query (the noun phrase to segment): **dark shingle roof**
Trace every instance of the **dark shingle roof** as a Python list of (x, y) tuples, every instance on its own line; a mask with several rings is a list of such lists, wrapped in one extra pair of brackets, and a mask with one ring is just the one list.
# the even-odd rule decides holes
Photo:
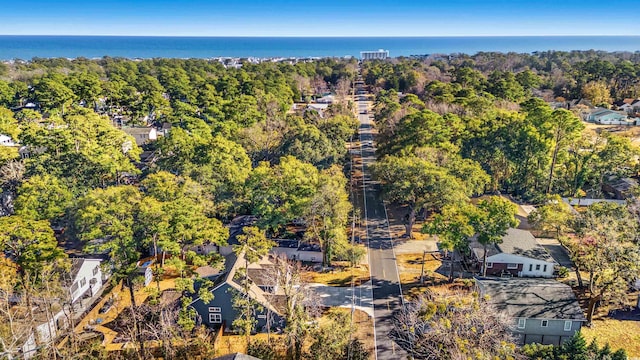
[(490, 303), (494, 305), (500, 312), (506, 312), (509, 316), (517, 318), (552, 319), (569, 320), (585, 320), (584, 314), (578, 303), (574, 293), (569, 286), (551, 279), (499, 278), (475, 278), (482, 296), (488, 295)]
[[(502, 253), (517, 255), (530, 258), (544, 261), (553, 262), (554, 260), (544, 247), (538, 244), (534, 236), (529, 231), (512, 228), (509, 228), (502, 239), (502, 243), (494, 245), (487, 245), (487, 257)], [(484, 249), (483, 245), (478, 242), (477, 237), (471, 238), (470, 247), (479, 259), (483, 258)]]

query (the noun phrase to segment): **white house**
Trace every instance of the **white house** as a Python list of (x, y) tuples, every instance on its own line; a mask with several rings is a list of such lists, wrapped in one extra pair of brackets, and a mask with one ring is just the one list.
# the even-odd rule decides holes
[[(548, 278), (553, 277), (555, 262), (545, 248), (538, 244), (534, 236), (528, 231), (510, 228), (502, 239), (501, 243), (487, 245), (486, 249), (487, 253), (487, 275), (509, 275), (521, 277), (544, 277)], [(471, 239), (470, 246), (472, 255), (481, 270), (484, 253), (484, 246), (477, 241), (477, 236)]]
[(97, 294), (97, 292), (103, 287), (103, 276), (100, 264), (102, 260), (98, 259), (73, 258), (72, 261), (71, 276), (73, 280), (72, 284), (69, 290), (71, 294), (72, 304), (84, 297), (91, 297)]
[(288, 240), (274, 240), (277, 245), (270, 250), (270, 254), (277, 256), (285, 255), (287, 259), (307, 262), (318, 263), (322, 262), (323, 258), (320, 246), (316, 244), (305, 244), (298, 240)]
[(156, 128), (152, 127), (132, 127), (130, 128), (122, 128), (122, 131), (132, 136), (135, 140), (137, 145), (140, 145), (157, 140), (158, 134)]
[(144, 277), (144, 286), (148, 286), (151, 282), (153, 279), (153, 273), (152, 266), (155, 262), (155, 259), (146, 259), (144, 260), (140, 260), (137, 264), (137, 272)]
[(13, 141), (13, 139), (9, 136), (2, 134), (0, 134), (0, 146), (13, 147), (17, 146), (18, 144)]

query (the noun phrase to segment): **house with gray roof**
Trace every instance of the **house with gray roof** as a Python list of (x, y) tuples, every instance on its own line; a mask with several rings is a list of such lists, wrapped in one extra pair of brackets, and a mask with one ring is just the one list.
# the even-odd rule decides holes
[(605, 125), (635, 125), (635, 120), (630, 120), (625, 112), (619, 112), (607, 109), (601, 108), (597, 108), (587, 115), (586, 120), (595, 123)]
[[(225, 271), (210, 278), (215, 285), (209, 290), (213, 295), (213, 299), (207, 303), (199, 297), (193, 300), (190, 305), (198, 314), (198, 323), (211, 327), (218, 327), (222, 326), (226, 329), (232, 329), (232, 324), (239, 314), (233, 306), (233, 296), (248, 296), (253, 302), (253, 312), (257, 321), (256, 330), (260, 331), (268, 327), (282, 326), (282, 321), (281, 311), (277, 309), (275, 305), (277, 295), (272, 293), (272, 286), (265, 275), (266, 268), (273, 265), (266, 257), (255, 263), (249, 264), (247, 274), (244, 274), (245, 259), (243, 253), (238, 256), (232, 252), (225, 257)], [(243, 284), (248, 277), (249, 285), (247, 293)]]
[(152, 127), (123, 127), (121, 130), (134, 138), (137, 145), (139, 146), (144, 144), (150, 142), (157, 140), (158, 134), (156, 128)]
[(558, 345), (571, 338), (582, 326), (586, 319), (573, 291), (569, 286), (551, 279), (493, 278), (476, 278), (475, 280), (480, 296), (502, 313), (506, 314), (513, 319), (513, 330), (521, 344), (536, 343)]
[(603, 183), (602, 188), (603, 191), (616, 199), (620, 200), (624, 200), (633, 197), (634, 190), (639, 186), (638, 182), (634, 179), (626, 177), (627, 178), (619, 178), (612, 176), (607, 181)]
[(529, 231), (512, 228), (510, 228), (502, 238), (502, 242), (498, 244), (490, 244), (486, 246), (478, 242), (477, 236), (473, 237), (470, 242), (471, 255), (474, 262), (481, 268), (482, 268), (485, 249), (487, 253), (486, 261), (487, 275), (527, 277), (553, 277), (555, 261), (545, 248), (540, 245), (535, 238)]

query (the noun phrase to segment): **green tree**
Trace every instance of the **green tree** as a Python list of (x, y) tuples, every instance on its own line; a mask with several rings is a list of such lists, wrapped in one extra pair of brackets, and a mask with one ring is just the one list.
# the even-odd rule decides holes
[(581, 120), (570, 111), (563, 109), (558, 109), (552, 112), (551, 119), (550, 132), (553, 143), (553, 148), (546, 192), (548, 194), (551, 192), (553, 181), (554, 172), (559, 152), (566, 149), (571, 143), (581, 132), (584, 128), (584, 125)]
[(572, 209), (569, 205), (563, 202), (559, 195), (553, 195), (548, 198), (547, 202), (543, 205), (538, 207), (528, 215), (528, 221), (531, 226), (538, 230), (541, 230), (547, 233), (553, 231), (556, 233), (556, 237), (559, 237), (569, 230), (575, 217), (574, 211)]
[(51, 110), (59, 108), (64, 115), (65, 112), (65, 108), (71, 104), (75, 97), (73, 91), (66, 86), (64, 84), (61, 78), (57, 76), (50, 76), (42, 79), (35, 85), (35, 96), (38, 102), (46, 109)]
[(330, 360), (343, 358), (347, 354), (342, 353), (349, 344), (349, 339), (354, 330), (349, 320), (349, 313), (335, 309), (327, 313), (328, 321), (322, 325), (312, 334), (313, 342), (309, 349), (309, 358), (316, 360)]
[(414, 157), (405, 157), (387, 156), (374, 166), (374, 174), (382, 183), (383, 196), (388, 200), (408, 208), (408, 212), (405, 217), (406, 235), (412, 237), (412, 230), (417, 211), (424, 209), (431, 210), (438, 210), (448, 204), (454, 204), (464, 202), (467, 198), (464, 187), (461, 181), (448, 173), (446, 169), (437, 166), (427, 161)]
[(612, 101), (611, 96), (611, 91), (609, 87), (605, 82), (601, 81), (593, 81), (588, 83), (583, 86), (582, 91), (583, 96), (587, 99), (593, 104), (597, 106), (602, 106), (609, 107)]
[(144, 353), (144, 342), (142, 338), (142, 331), (135, 314), (136, 301), (134, 293), (134, 278), (137, 268), (136, 264), (140, 257), (140, 245), (134, 236), (134, 231), (136, 223), (136, 215), (142, 196), (138, 189), (132, 186), (114, 186), (103, 189), (95, 189), (86, 194), (79, 202), (76, 214), (76, 226), (79, 231), (79, 238), (87, 243), (86, 249), (90, 252), (105, 252), (109, 254), (112, 267), (112, 280), (117, 281), (123, 281), (128, 287), (131, 301), (130, 311), (132, 315), (133, 325), (139, 347), (139, 356)]
[(609, 203), (598, 203), (590, 206), (585, 213), (581, 215), (576, 224), (576, 231), (579, 237), (574, 241), (566, 241), (577, 269), (589, 271), (589, 305), (587, 311), (587, 321), (591, 322), (597, 306), (601, 302), (607, 302), (623, 304), (626, 296), (626, 290), (629, 284), (637, 279), (637, 275), (640, 270), (640, 251), (636, 242), (638, 223), (625, 206)]
[(32, 293), (31, 286), (44, 266), (49, 262), (65, 257), (64, 252), (59, 248), (50, 225), (47, 221), (29, 219), (19, 215), (0, 217), (0, 246), (3, 250), (5, 255), (17, 268), (17, 273), (24, 291), (24, 295), (30, 308), (30, 302)]
[(477, 210), (471, 216), (471, 223), (477, 235), (479, 243), (483, 245), (483, 257), (482, 261), (483, 265), (482, 274), (486, 277), (486, 268), (487, 246), (501, 243), (503, 237), (508, 229), (518, 225), (518, 221), (515, 217), (517, 210), (517, 206), (507, 199), (497, 196), (492, 196), (486, 199), (480, 200), (477, 206)]
[(241, 330), (242, 334), (246, 337), (247, 347), (250, 343), (250, 335), (254, 328), (257, 321), (253, 317), (253, 310), (256, 305), (249, 295), (249, 289), (251, 285), (248, 275), (248, 269), (250, 264), (257, 262), (264, 257), (275, 244), (273, 241), (267, 239), (263, 231), (256, 227), (243, 227), (243, 233), (237, 236), (238, 244), (234, 246), (234, 252), (238, 259), (235, 261), (240, 261), (244, 260), (244, 266), (241, 283), (244, 289), (244, 293), (235, 293), (233, 302), (234, 306), (239, 312), (239, 317), (233, 321), (233, 326)]
[(14, 203), (14, 207), (17, 214), (36, 220), (47, 220), (51, 222), (55, 222), (61, 219), (72, 204), (72, 192), (54, 176), (46, 175), (36, 175), (23, 182), (18, 189), (18, 195)]
[(98, 99), (103, 92), (103, 84), (98, 74), (93, 72), (83, 72), (79, 73), (75, 73), (70, 75), (66, 80), (67, 85), (80, 100), (86, 102), (86, 104), (95, 106)]
[(448, 255), (450, 259), (450, 265), (449, 282), (453, 282), (455, 251), (464, 254), (468, 251), (469, 238), (474, 235), (474, 229), (471, 223), (470, 217), (476, 209), (472, 205), (464, 204), (460, 205), (448, 205), (444, 207), (441, 213), (436, 215), (431, 222), (424, 224), (422, 231), (432, 235), (438, 235), (439, 239), (439, 243), (444, 250), (452, 253)]
[(319, 172), (313, 165), (302, 162), (290, 156), (280, 158), (280, 164), (272, 166), (266, 162), (260, 163), (252, 172), (247, 182), (253, 210), (253, 214), (258, 216), (260, 225), (271, 230), (278, 230), (285, 224), (308, 213), (311, 204), (318, 187)]
[(304, 217), (307, 224), (307, 229), (305, 236), (319, 240), (323, 254), (323, 266), (330, 266), (332, 258), (335, 253), (340, 253), (345, 254), (348, 246), (346, 230), (347, 226), (348, 216), (352, 208), (346, 188), (347, 184), (347, 180), (339, 166), (335, 165), (321, 172), (319, 178), (318, 188), (313, 197), (307, 213)]

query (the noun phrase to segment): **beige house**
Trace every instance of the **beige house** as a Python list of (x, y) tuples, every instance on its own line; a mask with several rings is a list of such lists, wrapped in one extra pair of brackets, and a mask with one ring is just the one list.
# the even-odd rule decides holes
[(158, 137), (158, 133), (155, 127), (132, 127), (130, 128), (122, 128), (122, 131), (132, 136), (135, 140), (137, 145), (142, 145), (149, 142), (156, 141)]

